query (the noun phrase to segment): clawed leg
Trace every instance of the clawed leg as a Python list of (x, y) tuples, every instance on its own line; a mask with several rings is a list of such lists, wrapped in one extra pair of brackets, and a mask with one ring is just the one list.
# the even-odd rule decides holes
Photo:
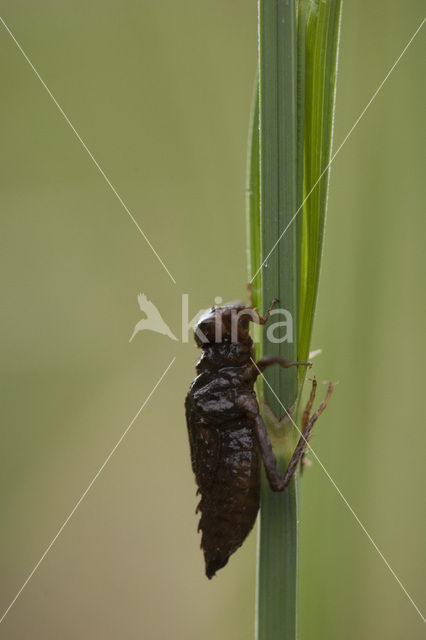
[(284, 368), (288, 368), (294, 366), (304, 366), (311, 367), (312, 363), (308, 362), (304, 362), (292, 361), (286, 359), (278, 356), (264, 356), (257, 363), (252, 358), (251, 361), (252, 363), (247, 369), (244, 376), (247, 379), (255, 379), (269, 366), (274, 364), (278, 364)]
[[(294, 476), (298, 463), (303, 456), (313, 427), (315, 423), (326, 407), (333, 390), (333, 385), (329, 383), (326, 395), (316, 412), (308, 419), (294, 451), (286, 472), (284, 479), (284, 488)], [(312, 398), (312, 391), (311, 396)], [(311, 398), (308, 403), (310, 402)]]
[(315, 377), (312, 380), (312, 386), (310, 396), (302, 416), (301, 430), (303, 434), (310, 416), (313, 404), (315, 399), (317, 387), (317, 381)]
[(293, 366), (301, 366), (312, 367), (312, 362), (307, 362), (291, 361), (279, 356), (263, 356), (259, 361), (254, 364), (255, 369), (258, 375), (264, 371), (268, 367), (274, 364), (278, 364), (284, 368), (289, 368)]
[[(301, 429), (302, 433), (305, 431), (306, 425), (309, 419), (316, 393), (317, 387), (317, 382), (315, 376), (312, 381), (312, 386), (311, 390), (310, 397), (303, 413), (302, 420)], [(300, 470), (302, 474), (306, 466), (310, 466), (312, 464), (306, 455), (306, 448), (302, 455), (300, 463)]]
[(284, 479), (278, 468), (276, 459), (272, 449), (271, 442), (264, 422), (261, 416), (258, 414), (255, 419), (255, 432), (258, 445), (263, 462), (266, 474), (270, 487), (274, 491), (281, 491), (285, 488)]
[(275, 305), (278, 301), (278, 299), (274, 298), (271, 303), (264, 316), (262, 318), (259, 314), (258, 323), (261, 325), (265, 324), (269, 318), (272, 310)]
[[(256, 363), (253, 362), (253, 369), (258, 372), (255, 374), (258, 375), (267, 367), (276, 363), (285, 368), (293, 366), (301, 366), (301, 365), (310, 367), (313, 365), (309, 362), (304, 362), (290, 361), (278, 356), (265, 356)], [(264, 316), (260, 316), (255, 309), (250, 309), (249, 320), (258, 324), (263, 325), (267, 322), (274, 307), (278, 300), (277, 298), (274, 298), (271, 303)]]
[(314, 380), (310, 398), (303, 415), (302, 426), (302, 432), (284, 476), (282, 476), (278, 468), (266, 427), (260, 415), (257, 415), (255, 419), (255, 432), (259, 448), (263, 461), (266, 473), (270, 486), (273, 491), (282, 491), (287, 486), (294, 476), (298, 463), (302, 458), (314, 424), (325, 409), (334, 387), (329, 383), (326, 396), (316, 412), (309, 419), (309, 414), (314, 400), (316, 387), (316, 381)]

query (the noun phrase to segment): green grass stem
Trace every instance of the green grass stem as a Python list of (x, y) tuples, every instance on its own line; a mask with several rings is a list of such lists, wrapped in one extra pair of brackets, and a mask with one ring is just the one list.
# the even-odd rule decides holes
[[(264, 328), (256, 352), (289, 358), (307, 360), (317, 295), (327, 199), (328, 170), (315, 185), (330, 159), (340, 7), (340, 0), (326, 0), (320, 3), (309, 0), (259, 0), (259, 65), (250, 131), (247, 197), (248, 253), (253, 305), (264, 311), (274, 297), (279, 299), (279, 306), (290, 313), (292, 324), (284, 317), (273, 316), (273, 322), (287, 320), (285, 326), (275, 330), (275, 337), (287, 336), (287, 341), (271, 342)], [(296, 640), (298, 623), (299, 479), (295, 479), (284, 492), (275, 495), (262, 477), (258, 562), (256, 640)], [(277, 420), (285, 412), (269, 386), (260, 382), (257, 393), (281, 471), (286, 468), (298, 435), (290, 423), (278, 424)], [(285, 407), (294, 415), (304, 379), (304, 370), (272, 368), (265, 373), (266, 379)], [(287, 232), (271, 252), (285, 228)], [(301, 213), (293, 219), (299, 207)]]

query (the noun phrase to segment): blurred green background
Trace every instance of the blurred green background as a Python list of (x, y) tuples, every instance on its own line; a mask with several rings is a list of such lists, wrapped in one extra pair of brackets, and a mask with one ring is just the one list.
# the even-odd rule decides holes
[[(220, 295), (226, 300), (245, 297), (246, 277), (244, 195), (247, 132), (256, 56), (256, 1), (51, 1), (6, 0), (1, 3), (2, 16), (175, 277), (174, 286), (99, 173), (4, 28), (0, 26), (2, 148), (1, 152), (2, 270), (0, 505), (0, 608), (4, 611), (174, 355), (176, 362), (0, 627), (1, 639), (150, 638), (247, 640), (253, 636), (256, 532), (213, 582), (204, 577), (197, 528), (195, 486), (190, 466), (183, 401), (194, 372), (195, 347), (152, 333), (141, 333), (127, 343), (140, 314), (136, 297), (140, 290), (153, 300), (174, 332), (180, 335), (182, 291), (190, 295), (190, 316)], [(420, 33), (335, 161), (332, 169), (326, 244), (313, 347), (324, 349), (313, 368), (318, 377), (341, 381), (313, 440), (314, 449), (418, 605), (425, 606), (425, 507), (423, 397), (425, 237), (423, 151), (424, 95), (421, 83), (426, 34)], [(304, 477), (301, 516), (301, 639), (424, 638), (422, 621), (317, 463)], [(424, 3), (361, 1), (344, 5), (334, 146), (339, 144), (419, 24)]]

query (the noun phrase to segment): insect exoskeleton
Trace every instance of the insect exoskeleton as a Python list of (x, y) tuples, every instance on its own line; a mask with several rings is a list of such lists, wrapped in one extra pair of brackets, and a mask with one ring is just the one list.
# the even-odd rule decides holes
[(253, 343), (249, 333), (249, 322), (263, 324), (268, 320), (272, 307), (278, 301), (274, 300), (263, 317), (253, 308), (239, 302), (210, 308), (200, 319), (194, 331), (195, 342), (203, 350), (196, 367), (197, 375), (188, 392), (185, 404), (192, 465), (201, 499), (196, 510), (201, 512), (199, 527), (202, 533), (201, 546), (204, 553), (207, 578), (212, 578), (218, 570), (227, 564), (229, 558), (241, 545), (254, 525), (259, 508), (260, 490), (260, 459), (262, 459), (271, 490), (282, 491), (293, 478), (298, 463), (303, 455), (312, 426), (324, 408), (331, 391), (331, 385), (326, 398), (316, 413), (309, 417), (315, 393), (315, 382), (302, 424), (302, 434), (285, 475), (279, 473), (265, 425), (260, 415), (254, 387), (257, 376), (268, 366), (276, 363), (285, 368), (299, 365), (310, 366), (310, 362), (292, 362), (276, 356), (265, 356), (256, 363), (254, 359)]

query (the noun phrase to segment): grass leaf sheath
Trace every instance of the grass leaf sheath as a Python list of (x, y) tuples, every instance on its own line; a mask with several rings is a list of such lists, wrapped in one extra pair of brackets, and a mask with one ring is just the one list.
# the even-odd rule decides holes
[[(327, 199), (328, 171), (323, 172), (330, 160), (341, 0), (325, 0), (320, 3), (310, 0), (259, 0), (259, 62), (249, 138), (247, 198), (248, 257), (253, 305), (264, 311), (274, 297), (279, 299), (279, 307), (290, 313), (292, 323), (275, 330), (274, 335), (287, 340), (269, 342), (264, 329), (257, 354), (277, 355), (293, 360), (306, 360), (308, 356), (318, 288)], [(260, 529), (259, 533), (256, 632), (257, 640), (295, 640), (297, 632), (299, 509), (299, 478), (295, 479), (284, 492), (273, 494), (263, 476), (261, 492)], [(286, 468), (298, 435), (290, 424), (278, 425), (276, 419), (285, 413), (270, 388), (260, 380), (258, 390), (261, 407), (281, 470)], [(265, 374), (268, 383), (294, 417), (306, 371), (272, 367)], [(286, 318), (273, 316), (273, 320), (280, 321)], [(292, 221), (299, 207), (299, 215)], [(276, 245), (285, 228), (285, 234)]]

